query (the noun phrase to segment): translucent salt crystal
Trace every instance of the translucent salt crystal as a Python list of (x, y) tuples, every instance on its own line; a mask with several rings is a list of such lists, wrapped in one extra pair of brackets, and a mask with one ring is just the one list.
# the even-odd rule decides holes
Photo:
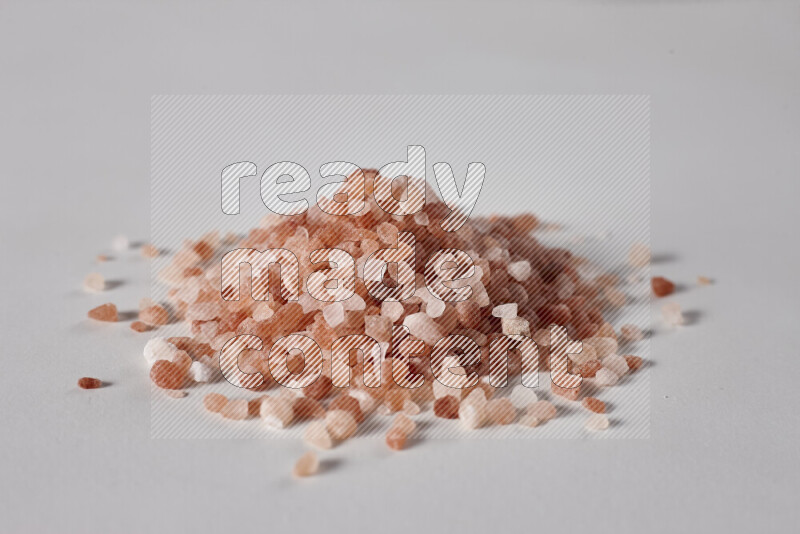
[(539, 418), (534, 415), (529, 414), (525, 414), (520, 418), (519, 423), (522, 427), (523, 426), (531, 428), (539, 426), (541, 422)]
[(511, 318), (502, 318), (502, 333), (505, 335), (521, 335), (529, 337), (531, 335), (529, 323), (527, 320), (519, 317), (515, 317)]
[(159, 305), (154, 305), (140, 310), (139, 315), (139, 319), (144, 323), (151, 326), (161, 326), (166, 325), (169, 319), (169, 315), (166, 309)]
[(658, 276), (651, 279), (651, 286), (653, 294), (657, 297), (663, 297), (673, 293), (675, 290), (675, 284), (671, 281), (663, 277)]
[(488, 402), (487, 397), (485, 391), (481, 388), (476, 388), (470, 392), (463, 401), (463, 402), (476, 404), (478, 406), (485, 407)]
[(353, 294), (350, 298), (341, 302), (345, 311), (360, 311), (366, 309), (366, 304), (364, 300), (361, 296), (357, 294)]
[(518, 307), (517, 303), (508, 303), (494, 307), (492, 311), (492, 316), (505, 319), (517, 317)]
[(596, 351), (593, 345), (586, 343), (582, 343), (581, 350), (580, 352), (573, 352), (567, 353), (568, 358), (577, 365), (582, 365), (592, 360), (597, 359)]
[(634, 342), (642, 340), (644, 338), (644, 334), (642, 330), (636, 326), (631, 324), (626, 324), (621, 326), (620, 331), (621, 336), (623, 340)]
[(236, 400), (229, 400), (225, 405), (220, 412), (223, 417), (234, 420), (243, 420), (247, 418), (249, 414), (249, 407), (247, 399), (238, 399)]
[(106, 284), (104, 277), (98, 273), (89, 273), (85, 278), (83, 282), (83, 286), (86, 291), (93, 292), (99, 292), (105, 290)]
[(416, 429), (416, 423), (404, 414), (401, 413), (396, 416), (389, 430), (396, 430), (407, 436), (411, 435)]
[(297, 477), (307, 477), (316, 474), (319, 468), (319, 460), (316, 454), (309, 451), (300, 457), (293, 468), (293, 474)]
[(194, 302), (188, 307), (185, 318), (188, 321), (193, 321), (197, 320), (202, 321), (206, 321), (220, 318), (222, 313), (222, 305), (218, 302)]
[(607, 356), (601, 360), (603, 367), (610, 370), (620, 377), (626, 374), (629, 370), (627, 362), (622, 356), (616, 355), (615, 354)]
[(214, 381), (217, 375), (216, 370), (210, 365), (204, 361), (198, 361), (193, 361), (190, 366), (189, 371), (190, 378), (194, 381), (200, 383), (206, 383)]
[(226, 397), (220, 394), (216, 393), (211, 393), (206, 395), (203, 399), (203, 404), (206, 410), (213, 413), (220, 413), (229, 400)]
[(96, 378), (88, 377), (83, 377), (78, 380), (78, 386), (82, 389), (96, 389), (102, 387), (102, 381)]
[(676, 302), (668, 302), (662, 306), (661, 310), (663, 319), (666, 324), (670, 326), (684, 325), (685, 321), (680, 305)]
[(628, 366), (631, 371), (636, 371), (642, 367), (643, 363), (643, 358), (633, 355), (626, 355), (622, 357), (624, 357)]
[(264, 422), (269, 428), (278, 429), (282, 429), (288, 427), (291, 423), (294, 417), (292, 403), (285, 399), (272, 397), (264, 397), (261, 402), (259, 412), (260, 416)]
[(532, 271), (530, 263), (527, 261), (519, 261), (510, 263), (507, 268), (509, 275), (513, 278), (518, 281), (522, 281), (527, 280), (530, 276)]
[(111, 245), (113, 250), (118, 251), (124, 251), (129, 249), (130, 245), (129, 239), (124, 235), (118, 235), (112, 239)]
[(609, 355), (617, 353), (618, 347), (618, 343), (614, 338), (606, 337), (592, 337), (584, 340), (584, 344), (589, 344), (593, 346), (598, 358), (602, 358)]
[(376, 407), (376, 402), (373, 396), (363, 390), (350, 388), (349, 395), (356, 399), (359, 403), (362, 413), (367, 414), (371, 413)]
[(94, 320), (106, 322), (114, 322), (118, 321), (118, 312), (116, 306), (112, 303), (106, 303), (90, 310), (87, 315), (90, 318)]
[(414, 214), (414, 220), (415, 224), (422, 226), (428, 226), (430, 221), (429, 220), (429, 216), (423, 210)]
[[(273, 316), (274, 312), (269, 306), (267, 302), (259, 302), (253, 307), (253, 311), (252, 318), (256, 321), (261, 322), (267, 320)], [(302, 304), (303, 296), (308, 294), (304, 294), (300, 296), (301, 306)], [(308, 313), (305, 309), (304, 309), (304, 313)]]
[(465, 402), (460, 403), (458, 414), (459, 419), (464, 427), (471, 430), (479, 428), (484, 424), (486, 416), (486, 406), (473, 402)]
[(340, 325), (344, 320), (344, 309), (341, 302), (335, 302), (326, 306), (322, 310), (323, 316), (325, 320), (332, 329)]
[(143, 350), (143, 355), (149, 366), (151, 366), (158, 360), (167, 360), (171, 361), (179, 349), (173, 344), (167, 341), (166, 338), (156, 337), (149, 340), (146, 344)]
[(611, 370), (606, 368), (602, 368), (598, 370), (595, 376), (595, 383), (599, 386), (603, 387), (607, 387), (615, 385), (619, 380), (619, 376)]
[(631, 266), (638, 268), (647, 266), (650, 262), (651, 256), (650, 248), (646, 245), (641, 243), (634, 243), (629, 250), (628, 261)]
[(703, 286), (711, 285), (712, 284), (712, 280), (708, 277), (704, 276), (698, 276), (697, 279), (697, 284)]
[(403, 413), (409, 416), (413, 416), (418, 415), (421, 411), (421, 407), (410, 399), (405, 399), (403, 406)]
[(489, 421), (493, 424), (504, 425), (511, 424), (516, 417), (516, 409), (512, 403), (508, 398), (499, 398), (488, 401), (487, 410)]
[(511, 392), (508, 398), (512, 404), (517, 409), (522, 409), (538, 401), (538, 398), (533, 389), (526, 387), (521, 384), (518, 384), (512, 388)]
[(548, 401), (538, 401), (528, 406), (526, 410), (526, 415), (532, 415), (538, 418), (542, 422), (546, 421), (555, 417), (557, 413), (557, 411), (554, 405)]
[(437, 318), (442, 316), (445, 311), (446, 307), (446, 303), (444, 301), (434, 298), (426, 303), (425, 313), (432, 318)]
[(391, 322), (394, 323), (403, 315), (404, 311), (404, 306), (400, 302), (392, 301), (384, 301), (381, 306), (381, 315), (390, 319)]
[(605, 403), (595, 398), (591, 397), (587, 397), (583, 399), (582, 404), (586, 409), (595, 413), (604, 413), (606, 409)]
[(333, 442), (324, 422), (320, 421), (313, 421), (307, 427), (303, 435), (304, 442), (309, 445), (322, 450), (326, 450), (333, 447)]
[(342, 410), (332, 410), (327, 413), (325, 419), (326, 428), (333, 438), (339, 440), (344, 440), (353, 436), (357, 430), (357, 423), (355, 419), (349, 412)]
[(357, 423), (362, 423), (365, 417), (360, 408), (360, 403), (353, 397), (346, 394), (342, 394), (335, 398), (329, 405), (329, 410), (341, 410), (346, 411), (351, 414)]
[(404, 317), (403, 325), (409, 328), (411, 335), (421, 340), (430, 345), (434, 345), (443, 337), (443, 333), (438, 325), (425, 313), (415, 313)]
[(399, 451), (405, 448), (408, 438), (408, 436), (397, 429), (390, 429), (386, 435), (386, 441), (387, 445), (390, 449)]
[(479, 282), (470, 286), (473, 291), (473, 298), (479, 307), (483, 308), (491, 304), (491, 300), (489, 296), (483, 283)]
[(586, 430), (591, 431), (601, 431), (607, 429), (609, 426), (609, 422), (608, 418), (604, 414), (597, 413), (590, 416), (586, 421), (585, 426)]
[(433, 406), (434, 415), (439, 418), (452, 419), (456, 419), (458, 416), (459, 406), (459, 402), (457, 398), (452, 396), (444, 396), (435, 400)]
[(392, 322), (389, 318), (382, 315), (369, 315), (364, 317), (365, 331), (366, 335), (380, 342), (388, 342), (391, 340), (392, 332)]
[(164, 389), (181, 389), (184, 383), (187, 369), (182, 366), (167, 360), (159, 360), (154, 363), (150, 370), (150, 377), (152, 382), (158, 387)]

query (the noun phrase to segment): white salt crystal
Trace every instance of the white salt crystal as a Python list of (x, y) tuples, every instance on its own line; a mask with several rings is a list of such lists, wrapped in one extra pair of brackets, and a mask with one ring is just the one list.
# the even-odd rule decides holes
[(607, 429), (609, 426), (609, 421), (607, 417), (603, 414), (593, 414), (586, 420), (585, 426), (586, 430), (593, 431), (601, 431)]
[(129, 249), (130, 245), (129, 239), (124, 235), (118, 235), (112, 239), (111, 245), (113, 250), (118, 251), (124, 251)]
[(616, 384), (619, 380), (619, 376), (611, 370), (606, 368), (601, 368), (597, 373), (595, 378), (595, 382), (598, 386), (605, 387), (612, 386)]
[(193, 361), (189, 369), (190, 376), (195, 382), (202, 383), (206, 383), (214, 381), (217, 374), (215, 369), (206, 361), (197, 360), (199, 361)]
[(149, 366), (152, 366), (157, 360), (167, 360), (172, 361), (172, 358), (180, 351), (177, 347), (162, 337), (156, 337), (149, 340), (146, 344), (143, 350), (143, 355)]
[(629, 369), (628, 365), (624, 357), (614, 354), (602, 358), (602, 363), (603, 367), (608, 369), (612, 371), (617, 375), (621, 377), (627, 373)]
[(508, 274), (518, 281), (523, 281), (529, 278), (532, 271), (530, 263), (527, 261), (519, 261), (508, 264)]
[(83, 286), (86, 291), (93, 292), (99, 292), (105, 290), (106, 284), (104, 277), (98, 273), (89, 273), (85, 278), (83, 282)]
[(340, 302), (336, 302), (324, 307), (322, 311), (324, 318), (330, 327), (334, 328), (339, 325), (344, 321), (344, 308)]
[(685, 320), (679, 304), (673, 301), (664, 304), (661, 309), (663, 318), (666, 324), (672, 326), (676, 326), (684, 324)]
[(537, 402), (538, 398), (536, 394), (533, 390), (522, 385), (520, 384), (514, 386), (508, 398), (517, 409), (522, 409), (533, 403)]
[(494, 307), (492, 311), (492, 316), (500, 318), (512, 318), (517, 317), (518, 307), (517, 303), (508, 303), (500, 305)]

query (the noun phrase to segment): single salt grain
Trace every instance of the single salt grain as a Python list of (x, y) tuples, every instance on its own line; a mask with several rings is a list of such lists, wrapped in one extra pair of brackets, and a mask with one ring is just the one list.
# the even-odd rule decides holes
[(101, 274), (97, 273), (89, 273), (85, 278), (83, 282), (83, 286), (86, 291), (93, 292), (100, 292), (106, 289), (106, 283), (104, 278)]
[(130, 247), (130, 243), (128, 238), (124, 235), (118, 235), (112, 239), (111, 245), (113, 250), (118, 251), (125, 251)]
[(502, 324), (502, 333), (505, 335), (520, 335), (530, 337), (531, 334), (528, 320), (518, 317), (514, 317), (512, 318), (504, 318), (501, 320)]
[(650, 248), (646, 245), (641, 243), (634, 243), (631, 247), (629, 252), (628, 259), (629, 264), (633, 267), (638, 268), (647, 266), (650, 262), (651, 256)]
[(456, 397), (450, 395), (435, 399), (433, 406), (434, 415), (437, 417), (447, 419), (458, 419), (459, 401)]
[(326, 428), (333, 438), (339, 440), (345, 440), (353, 436), (357, 430), (357, 423), (355, 419), (349, 412), (342, 410), (332, 410), (327, 413), (325, 419)]
[(102, 254), (95, 257), (97, 262), (102, 263), (106, 262), (110, 260), (110, 257), (106, 255)]
[(199, 383), (206, 383), (214, 381), (216, 377), (216, 370), (209, 364), (203, 361), (198, 360), (191, 362), (189, 370), (189, 374), (192, 380)]
[(488, 401), (487, 409), (489, 420), (492, 424), (504, 425), (511, 424), (516, 417), (516, 409), (512, 403), (508, 398), (499, 398)]
[(616, 355), (610, 355), (602, 359), (602, 363), (603, 367), (608, 369), (612, 371), (617, 375), (621, 377), (627, 373), (629, 369), (627, 362), (623, 357)]
[(147, 331), (151, 329), (151, 327), (143, 322), (139, 321), (135, 321), (131, 323), (130, 328), (135, 331), (140, 333), (143, 332)]
[(346, 394), (343, 394), (334, 399), (329, 406), (329, 410), (345, 410), (353, 416), (357, 423), (363, 422), (365, 417), (360, 407), (358, 400)]
[(323, 308), (323, 316), (325, 320), (332, 329), (340, 325), (344, 320), (344, 309), (341, 302), (335, 302)]
[(387, 446), (391, 449), (397, 451), (404, 449), (406, 446), (408, 436), (397, 429), (390, 429), (387, 433), (385, 438)]
[(418, 415), (421, 411), (421, 407), (410, 399), (406, 399), (403, 405), (403, 413), (407, 415), (412, 416)]
[(458, 417), (462, 424), (466, 429), (473, 430), (479, 428), (484, 424), (486, 416), (486, 411), (485, 406), (474, 402), (468, 402), (465, 400), (459, 405)]
[(300, 396), (293, 399), (292, 406), (295, 420), (300, 420), (319, 419), (325, 417), (325, 409), (319, 402), (304, 396)]
[(619, 380), (619, 376), (611, 370), (604, 367), (597, 371), (595, 378), (595, 383), (599, 386), (603, 387), (607, 387), (615, 385)]
[(592, 397), (587, 397), (582, 400), (582, 405), (588, 410), (595, 413), (605, 413), (606, 409), (606, 406), (604, 402)]
[(518, 309), (518, 305), (515, 303), (509, 303), (494, 307), (492, 310), (492, 316), (500, 318), (507, 319), (517, 317)]
[(166, 338), (160, 337), (156, 337), (148, 340), (143, 350), (143, 355), (149, 366), (152, 366), (157, 360), (167, 360), (172, 361), (173, 358), (178, 349), (175, 345), (169, 342)]
[(314, 421), (309, 424), (304, 433), (303, 438), (305, 443), (318, 449), (324, 450), (331, 449), (333, 445), (332, 439), (328, 431), (324, 422), (320, 421)]
[(381, 315), (388, 318), (393, 323), (400, 319), (404, 312), (404, 307), (400, 302), (394, 301), (384, 301), (381, 305)]
[(159, 254), (159, 250), (151, 244), (146, 244), (142, 246), (141, 253), (143, 257), (150, 259), (157, 257)]
[(609, 426), (609, 421), (607, 417), (602, 414), (598, 413), (590, 416), (587, 420), (585, 424), (586, 430), (593, 431), (601, 431), (607, 429)]
[(90, 310), (88, 313), (88, 317), (95, 320), (106, 322), (114, 322), (118, 321), (118, 314), (116, 306), (112, 303), (106, 303)]
[(602, 367), (602, 363), (598, 360), (594, 359), (587, 362), (579, 366), (578, 373), (584, 378), (594, 378), (596, 374)]
[(373, 396), (367, 392), (363, 390), (357, 389), (352, 389), (349, 391), (349, 395), (356, 399), (359, 403), (362, 413), (366, 414), (370, 414), (374, 410), (376, 406), (376, 402)]
[(519, 384), (512, 388), (512, 390), (508, 398), (512, 404), (517, 409), (522, 409), (538, 401), (537, 395), (532, 389)]
[(704, 276), (698, 276), (697, 280), (697, 284), (701, 286), (707, 286), (712, 284), (712, 280), (708, 277)]
[(396, 430), (407, 436), (411, 435), (416, 429), (416, 423), (404, 414), (401, 413), (396, 416), (389, 430)]
[(309, 451), (300, 457), (293, 468), (293, 474), (297, 477), (307, 477), (316, 474), (319, 468), (319, 461), (317, 455), (313, 452)]
[(509, 264), (507, 269), (509, 274), (517, 281), (522, 281), (527, 280), (530, 276), (532, 271), (530, 263), (527, 261), (520, 261), (516, 262), (513, 262)]
[(284, 429), (290, 425), (294, 417), (294, 411), (291, 402), (284, 398), (268, 397), (264, 397), (261, 402), (259, 413), (261, 418), (268, 427), (274, 429)]
[(631, 324), (626, 324), (621, 326), (620, 332), (622, 339), (627, 341), (634, 342), (642, 340), (644, 338), (644, 334), (642, 330), (636, 326)]
[(663, 318), (665, 323), (670, 326), (674, 326), (683, 325), (685, 321), (680, 305), (675, 302), (669, 302), (665, 304), (661, 308)]
[(153, 365), (150, 372), (150, 378), (155, 385), (163, 389), (182, 389), (186, 376), (186, 370), (181, 365), (165, 360), (158, 360)]
[(102, 387), (102, 381), (96, 378), (87, 377), (83, 377), (78, 380), (78, 386), (82, 389), (96, 389)]
[(154, 305), (140, 310), (139, 315), (140, 321), (151, 326), (161, 326), (166, 325), (169, 319), (169, 315), (165, 308), (159, 305)]
[(663, 297), (673, 293), (675, 289), (675, 284), (671, 281), (663, 277), (658, 276), (651, 279), (651, 285), (653, 293), (656, 297)]
[(631, 371), (636, 371), (642, 367), (643, 363), (643, 358), (633, 355), (625, 355), (624, 358), (628, 366)]
[(548, 401), (538, 401), (528, 406), (526, 410), (526, 415), (531, 415), (537, 417), (542, 422), (546, 421), (555, 417), (557, 413), (556, 407)]
[(203, 404), (206, 410), (213, 413), (220, 413), (227, 403), (228, 401), (226, 397), (220, 394), (216, 393), (211, 393), (204, 396), (203, 400)]
[(167, 396), (171, 398), (178, 399), (184, 398), (189, 395), (186, 391), (182, 390), (163, 390), (166, 396)]
[(531, 428), (539, 426), (542, 421), (537, 416), (529, 414), (525, 414), (520, 418), (519, 423), (522, 427), (523, 426)]
[(579, 385), (575, 387), (568, 388), (559, 386), (555, 383), (551, 383), (551, 392), (567, 400), (576, 401), (580, 395), (581, 390), (581, 386)]

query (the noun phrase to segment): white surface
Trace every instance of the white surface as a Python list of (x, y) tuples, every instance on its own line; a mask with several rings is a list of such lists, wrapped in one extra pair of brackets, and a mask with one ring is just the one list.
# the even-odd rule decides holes
[[(3, 357), (0, 480), (0, 530), (7, 532), (112, 532), (295, 529), (300, 532), (380, 529), (396, 533), (412, 527), (464, 532), (492, 529), (564, 529), (627, 532), (785, 530), (798, 521), (797, 412), (793, 403), (800, 345), (793, 334), (800, 319), (796, 204), (800, 166), (800, 7), (797, 2), (589, 2), (521, 4), (423, 3), (326, 5), (261, 5), (200, 2), (120, 8), (107, 1), (66, 5), (6, 1), (0, 6), (1, 154), (4, 166), (2, 223), (4, 299), (2, 310)], [(83, 321), (85, 309), (111, 295), (85, 296), (79, 286), (97, 254), (121, 231), (135, 239), (148, 234), (149, 98), (154, 93), (261, 93), (643, 93), (652, 95), (652, 238), (658, 260), (653, 270), (690, 286), (699, 273), (718, 280), (713, 287), (681, 291), (675, 298), (697, 318), (692, 326), (653, 338), (651, 439), (624, 441), (431, 441), (396, 456), (371, 441), (355, 442), (333, 452), (334, 464), (326, 475), (297, 484), (288, 475), (299, 449), (294, 441), (150, 441), (149, 388), (135, 334)], [(104, 265), (109, 278), (125, 278), (112, 297), (124, 307), (134, 307), (149, 274), (132, 259)], [(75, 390), (76, 377), (95, 374), (114, 382), (113, 387), (90, 393)]]

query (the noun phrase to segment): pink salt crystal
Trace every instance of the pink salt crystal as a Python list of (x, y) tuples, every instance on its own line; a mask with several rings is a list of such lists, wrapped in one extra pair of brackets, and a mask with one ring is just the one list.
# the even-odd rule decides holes
[(548, 401), (538, 401), (528, 406), (526, 410), (526, 415), (531, 415), (537, 417), (542, 422), (546, 421), (555, 417), (557, 413), (557, 411), (554, 405)]
[(342, 394), (335, 398), (329, 405), (329, 410), (345, 410), (353, 416), (357, 423), (360, 423), (364, 421), (365, 417), (360, 407), (360, 403), (353, 397), (346, 394)]
[(433, 410), (436, 417), (448, 419), (454, 419), (458, 418), (459, 402), (457, 398), (452, 396), (445, 396), (436, 399), (433, 405)]
[(303, 438), (304, 442), (309, 445), (322, 450), (332, 449), (333, 445), (332, 439), (328, 431), (324, 422), (320, 421), (314, 421), (309, 424), (304, 433)]
[(519, 421), (519, 425), (531, 428), (538, 426), (543, 422), (540, 418), (534, 415), (528, 414), (524, 414)]
[(363, 390), (350, 388), (349, 395), (356, 399), (359, 403), (360, 407), (362, 411), (365, 415), (372, 413), (376, 406), (376, 402), (373, 396), (367, 392)]
[(607, 387), (615, 385), (619, 380), (619, 376), (611, 370), (606, 368), (602, 368), (595, 374), (595, 383), (599, 386), (603, 387)]
[(561, 387), (554, 383), (551, 383), (551, 392), (567, 400), (576, 401), (580, 395), (581, 387), (580, 385), (576, 387), (569, 388)]
[(484, 424), (486, 417), (486, 406), (473, 402), (464, 401), (459, 405), (458, 417), (464, 427), (470, 430), (476, 429), (480, 427)]
[(587, 343), (594, 347), (597, 357), (600, 358), (616, 353), (618, 349), (618, 343), (614, 338), (606, 337), (592, 337), (584, 340), (585, 345)]
[(505, 335), (520, 335), (528, 337), (531, 335), (529, 323), (527, 320), (519, 317), (515, 317), (511, 318), (502, 318), (502, 333)]
[(585, 426), (586, 430), (593, 431), (601, 431), (607, 429), (609, 426), (609, 422), (608, 418), (604, 415), (600, 413), (597, 413), (590, 416), (586, 421)]
[(239, 399), (235, 400), (229, 400), (219, 413), (225, 418), (235, 420), (243, 420), (247, 418), (249, 414), (249, 407), (247, 399)]
[(269, 428), (278, 429), (282, 429), (288, 427), (294, 418), (294, 411), (291, 403), (287, 399), (274, 397), (264, 397), (261, 402), (259, 414), (263, 421)]
[(405, 448), (407, 442), (408, 436), (397, 429), (390, 429), (386, 435), (386, 442), (388, 447), (393, 450), (401, 450)]
[(110, 260), (110, 257), (106, 255), (102, 254), (96, 257), (96, 261), (100, 263), (106, 262)]
[(423, 210), (414, 214), (414, 221), (416, 225), (423, 226), (429, 226), (429, 217)]
[(703, 286), (707, 286), (712, 284), (712, 280), (708, 277), (704, 276), (698, 276), (697, 280), (697, 284)]
[(190, 365), (189, 374), (193, 381), (200, 383), (205, 383), (212, 382), (217, 376), (216, 370), (206, 361), (193, 361)]
[(605, 413), (606, 409), (605, 403), (595, 398), (591, 397), (587, 397), (583, 399), (582, 405), (587, 409), (595, 413)]
[(527, 261), (519, 261), (517, 262), (513, 262), (509, 264), (507, 269), (509, 274), (517, 281), (523, 281), (527, 280), (530, 276), (532, 271), (530, 263)]
[(317, 473), (319, 468), (319, 461), (317, 455), (313, 452), (309, 451), (300, 457), (293, 468), (293, 474), (297, 477), (306, 477), (311, 476)]
[(508, 398), (499, 398), (488, 401), (487, 410), (489, 419), (492, 424), (506, 425), (512, 423), (516, 417), (516, 409), (512, 403)]
[(88, 317), (95, 320), (107, 322), (114, 322), (118, 321), (118, 314), (116, 306), (112, 303), (107, 303), (92, 309), (88, 313)]
[(612, 371), (617, 375), (621, 377), (627, 373), (629, 369), (627, 362), (623, 357), (613, 354), (615, 355), (609, 355), (602, 359), (602, 363), (603, 367), (608, 369)]
[(299, 396), (289, 401), (293, 403), (292, 404), (294, 418), (297, 420), (304, 420), (325, 418), (325, 410), (319, 402), (304, 396)]
[(404, 312), (404, 306), (400, 302), (394, 301), (384, 301), (381, 306), (381, 315), (389, 319), (393, 323), (400, 319)]
[(650, 263), (651, 255), (650, 249), (647, 245), (640, 243), (634, 243), (629, 250), (628, 261), (631, 266), (637, 268), (645, 267)]
[(583, 343), (580, 352), (572, 353), (567, 354), (568, 358), (574, 363), (579, 366), (597, 358), (596, 350), (593, 345), (587, 343)]
[(130, 328), (135, 331), (140, 333), (143, 332), (147, 331), (151, 329), (151, 327), (143, 322), (139, 321), (135, 321), (131, 323)]
[(455, 309), (460, 323), (467, 328), (474, 328), (479, 325), (483, 314), (477, 302), (470, 300), (458, 302), (455, 306)]
[(322, 311), (325, 320), (331, 328), (335, 328), (344, 322), (344, 309), (341, 302), (335, 302), (324, 307)]
[(106, 287), (106, 283), (104, 278), (101, 274), (97, 273), (89, 273), (85, 278), (83, 282), (83, 286), (85, 290), (92, 292), (98, 292), (103, 291)]
[(130, 247), (130, 243), (128, 239), (125, 235), (118, 235), (112, 239), (111, 245), (113, 250), (118, 251), (122, 251), (126, 250)]
[(207, 411), (214, 413), (220, 413), (229, 400), (226, 397), (220, 394), (216, 393), (211, 393), (206, 395), (203, 399), (203, 404)]
[(427, 302), (425, 308), (425, 312), (429, 317), (433, 318), (437, 318), (442, 316), (446, 308), (446, 305), (444, 301), (434, 298), (433, 298)]
[(369, 315), (364, 317), (365, 331), (366, 335), (378, 341), (390, 341), (392, 334), (392, 321), (387, 317), (380, 315)]
[(167, 396), (171, 398), (180, 399), (180, 398), (184, 398), (189, 395), (186, 391), (182, 390), (163, 390), (166, 395)]
[(418, 415), (421, 411), (421, 407), (410, 399), (406, 399), (403, 405), (403, 413), (407, 415), (412, 416)]
[(518, 307), (519, 306), (515, 303), (502, 304), (504, 305), (495, 306), (492, 311), (492, 316), (505, 319), (517, 317)]
[(144, 323), (151, 326), (162, 326), (168, 323), (169, 317), (168, 313), (165, 308), (159, 305), (153, 305), (155, 306), (147, 307), (139, 312), (139, 319)]
[(627, 297), (624, 292), (620, 290), (615, 288), (609, 287), (610, 288), (605, 288), (603, 292), (606, 299), (609, 304), (614, 307), (617, 308), (623, 307), (627, 301)]
[(395, 245), (397, 244), (398, 232), (398, 228), (390, 223), (385, 222), (380, 224), (376, 227), (376, 232), (379, 238), (384, 244)]
[(142, 246), (141, 252), (143, 257), (151, 259), (157, 257), (159, 254), (159, 250), (154, 246), (150, 244), (146, 244)]
[(82, 389), (96, 389), (102, 387), (102, 381), (96, 378), (88, 377), (83, 377), (78, 380), (78, 386)]
[(673, 301), (674, 302), (668, 302), (663, 305), (661, 309), (663, 318), (665, 323), (670, 326), (676, 326), (683, 325), (685, 321), (680, 305), (678, 303)]
[(518, 384), (512, 388), (511, 392), (508, 398), (509, 400), (516, 409), (522, 409), (538, 401), (536, 393), (530, 388), (526, 387), (521, 384)]
[(357, 430), (357, 423), (355, 419), (349, 412), (342, 410), (332, 410), (327, 413), (325, 419), (326, 428), (333, 438), (339, 440), (345, 440), (353, 436)]
[(416, 429), (416, 423), (404, 414), (401, 413), (396, 416), (389, 430), (396, 430), (402, 433), (407, 436), (410, 436)]
[(429, 345), (434, 345), (443, 337), (443, 333), (437, 324), (425, 313), (413, 313), (404, 318), (403, 325), (409, 328), (411, 335), (421, 340)]
[(343, 307), (345, 311), (360, 311), (366, 309), (366, 304), (364, 300), (358, 293), (354, 294), (348, 299), (342, 302)]
[(626, 355), (622, 357), (624, 357), (630, 370), (634, 372), (641, 368), (643, 364), (643, 358), (633, 355)]
[[(253, 308), (252, 312), (252, 316), (255, 321), (261, 322), (266, 321), (272, 317), (274, 313), (267, 302), (258, 302)], [(308, 294), (306, 294), (301, 295), (301, 301), (303, 296)], [(304, 313), (307, 313), (305, 309), (304, 307)], [(312, 298), (313, 301), (313, 297), (308, 297)]]
[(186, 369), (181, 365), (165, 360), (158, 360), (153, 365), (150, 372), (150, 378), (155, 385), (163, 389), (182, 389), (186, 375)]
[(640, 341), (644, 338), (644, 334), (642, 330), (636, 326), (631, 324), (626, 324), (621, 326), (620, 331), (621, 336), (624, 340), (632, 342)]

